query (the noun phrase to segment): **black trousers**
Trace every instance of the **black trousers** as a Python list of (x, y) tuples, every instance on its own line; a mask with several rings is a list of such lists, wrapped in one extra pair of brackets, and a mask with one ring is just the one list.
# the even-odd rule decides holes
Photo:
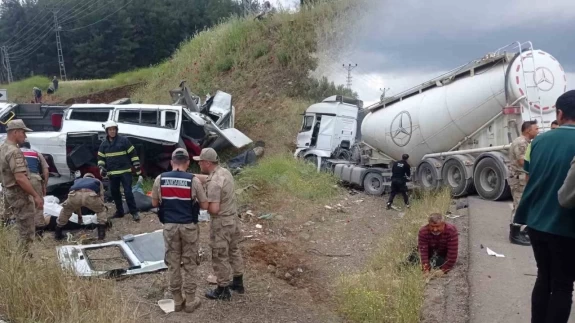
[(402, 194), (405, 205), (409, 204), (406, 181), (402, 179), (393, 179), (392, 177), (391, 184), (391, 192), (389, 197), (388, 204), (392, 204), (395, 197), (398, 193)]
[(547, 233), (528, 228), (528, 232), (533, 250), (538, 269), (537, 277), (532, 294), (531, 323), (567, 323), (569, 318), (572, 304), (573, 287), (575, 280), (575, 238), (570, 238)]
[(138, 211), (132, 190), (132, 177), (131, 173), (120, 174), (122, 175), (112, 176), (109, 177), (110, 181), (110, 191), (116, 207), (116, 214), (121, 216), (125, 215), (122, 202), (122, 195), (120, 190), (120, 186), (122, 186), (124, 190), (124, 193), (129, 210), (132, 215), (136, 214)]

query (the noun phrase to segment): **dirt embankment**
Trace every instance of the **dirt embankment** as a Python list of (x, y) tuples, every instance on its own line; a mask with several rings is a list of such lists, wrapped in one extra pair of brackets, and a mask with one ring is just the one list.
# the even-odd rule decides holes
[(144, 83), (135, 83), (110, 89), (82, 96), (67, 99), (63, 104), (88, 103), (88, 99), (90, 103), (109, 103), (119, 99), (125, 98), (129, 98), (134, 91), (140, 87), (144, 85)]

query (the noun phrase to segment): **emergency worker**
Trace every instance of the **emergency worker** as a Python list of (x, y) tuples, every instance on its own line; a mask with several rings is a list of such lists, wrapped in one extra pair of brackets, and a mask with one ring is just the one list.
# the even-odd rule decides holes
[[(217, 278), (217, 288), (208, 292), (204, 295), (210, 299), (231, 300), (231, 290), (243, 294), (245, 290), (243, 284), (243, 277), (244, 265), (239, 245), (242, 235), (239, 223), (233, 176), (229, 171), (219, 165), (219, 159), (215, 150), (211, 148), (204, 148), (199, 156), (192, 158), (199, 163), (202, 173), (209, 174), (207, 177), (199, 175), (205, 183), (208, 205), (207, 210), (211, 216), (210, 231), (210, 246), (212, 250), (212, 261), (213, 269)], [(230, 285), (230, 279), (233, 274), (233, 280)]]
[(127, 138), (118, 134), (118, 125), (113, 121), (108, 121), (103, 125), (107, 135), (105, 140), (103, 140), (99, 148), (98, 155), (98, 164), (102, 178), (109, 177), (111, 194), (116, 207), (116, 212), (112, 218), (122, 218), (124, 215), (120, 186), (124, 188), (124, 193), (129, 210), (133, 217), (133, 221), (141, 221), (132, 191), (132, 165), (137, 175), (141, 175), (140, 164), (139, 158), (134, 147)]
[(35, 191), (29, 179), (28, 169), (24, 155), (18, 146), (24, 143), (26, 136), (26, 132), (31, 132), (32, 130), (26, 127), (24, 123), (20, 118), (9, 121), (6, 127), (7, 133), (7, 138), (4, 143), (0, 146), (0, 167), (2, 174), (2, 186), (5, 197), (6, 208), (10, 214), (14, 214), (18, 228), (20, 242), (25, 252), (28, 252), (30, 243), (34, 240), (34, 223), (35, 207), (39, 209), (43, 208), (43, 197)]
[[(37, 194), (43, 197), (46, 195), (46, 188), (49, 175), (49, 167), (43, 155), (32, 149), (29, 142), (26, 140), (20, 147), (21, 150), (24, 156), (28, 167), (29, 175), (29, 179), (33, 187)], [(45, 223), (43, 209), (35, 209), (35, 231), (37, 236), (42, 236), (45, 228)]]
[(191, 313), (200, 306), (200, 300), (196, 295), (197, 283), (196, 285), (197, 267), (199, 263), (199, 231), (198, 220), (200, 208), (207, 209), (208, 205), (205, 192), (199, 179), (192, 174), (186, 172), (190, 163), (189, 154), (185, 149), (179, 148), (172, 153), (172, 171), (163, 173), (156, 178), (152, 190), (152, 207), (159, 207), (158, 215), (160, 220), (164, 225), (163, 233), (166, 252), (165, 261), (168, 267), (169, 277), (169, 289), (173, 296), (176, 312), (184, 311)]
[[(528, 176), (524, 169), (525, 155), (531, 140), (536, 137), (539, 131), (536, 121), (525, 121), (521, 126), (522, 135), (516, 138), (512, 143), (509, 149), (509, 165), (510, 177), (507, 179), (512, 193), (513, 202), (512, 219), (522, 196), (523, 191), (527, 182)], [(530, 245), (530, 241), (526, 232), (521, 230), (521, 225), (512, 223), (510, 225), (509, 241), (513, 244), (528, 246)]]
[(392, 204), (395, 197), (398, 193), (402, 194), (406, 207), (409, 208), (410, 207), (407, 192), (407, 180), (411, 175), (411, 167), (408, 162), (409, 156), (408, 154), (402, 154), (402, 161), (397, 161), (392, 164), (391, 189), (390, 196), (387, 205), (387, 209), (391, 209)]
[(86, 173), (83, 177), (75, 180), (71, 188), (67, 199), (62, 205), (62, 209), (57, 220), (57, 226), (55, 230), (55, 239), (60, 240), (64, 239), (63, 228), (68, 222), (73, 213), (77, 212), (79, 219), (81, 218), (81, 208), (85, 207), (96, 213), (98, 224), (97, 223), (98, 240), (104, 240), (106, 227), (106, 207), (104, 203), (104, 191), (103, 184), (90, 173)]

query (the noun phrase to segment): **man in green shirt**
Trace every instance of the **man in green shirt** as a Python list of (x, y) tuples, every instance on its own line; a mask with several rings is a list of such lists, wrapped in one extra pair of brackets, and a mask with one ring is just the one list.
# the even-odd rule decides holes
[(575, 278), (575, 210), (562, 207), (559, 203), (558, 192), (566, 177), (575, 153), (575, 90), (571, 90), (559, 97), (556, 103), (558, 128), (540, 135), (535, 138), (526, 152), (524, 167), (529, 176), (522, 198), (515, 214), (514, 223), (526, 224), (537, 264), (538, 272), (532, 295), (532, 323), (545, 322), (564, 323), (568, 322), (572, 303), (572, 295)]

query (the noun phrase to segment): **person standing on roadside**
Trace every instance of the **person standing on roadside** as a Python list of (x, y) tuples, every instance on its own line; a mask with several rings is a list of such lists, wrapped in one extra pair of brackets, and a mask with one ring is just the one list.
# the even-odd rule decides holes
[(108, 121), (103, 125), (107, 135), (100, 145), (98, 153), (98, 164), (102, 178), (108, 176), (110, 180), (110, 188), (112, 197), (116, 207), (116, 212), (112, 218), (123, 218), (124, 212), (120, 188), (122, 185), (128, 207), (134, 221), (139, 222), (140, 218), (132, 190), (132, 165), (137, 175), (141, 175), (140, 164), (139, 158), (134, 147), (127, 138), (118, 134), (118, 125), (113, 121)]
[[(513, 199), (513, 208), (511, 217), (512, 219), (518, 204), (521, 199), (528, 177), (528, 172), (524, 171), (525, 156), (529, 145), (532, 139), (536, 137), (539, 131), (536, 121), (525, 121), (522, 125), (521, 129), (522, 135), (516, 138), (512, 143), (509, 149), (509, 167), (510, 175), (508, 179), (508, 183), (510, 187)], [(513, 244), (528, 246), (530, 245), (529, 237), (526, 232), (521, 230), (521, 225), (514, 223), (510, 223), (509, 241)]]
[[(205, 183), (208, 203), (208, 211), (211, 216), (210, 237), (210, 246), (212, 250), (212, 264), (217, 280), (218, 287), (207, 292), (205, 296), (210, 299), (231, 300), (231, 289), (241, 294), (245, 293), (243, 282), (244, 263), (239, 246), (242, 236), (240, 227), (236, 201), (233, 176), (229, 171), (219, 165), (219, 159), (215, 150), (211, 148), (204, 148), (199, 156), (192, 158), (198, 162), (202, 172), (209, 175), (205, 177), (197, 175)], [(233, 274), (233, 280), (230, 285), (230, 278)]]
[(408, 162), (409, 156), (408, 154), (402, 154), (402, 161), (397, 161), (392, 164), (391, 189), (391, 191), (387, 205), (387, 210), (391, 209), (395, 196), (399, 193), (402, 194), (406, 207), (409, 208), (410, 206), (408, 197), (407, 192), (407, 180), (411, 175), (411, 167)]
[[(20, 147), (21, 150), (25, 158), (30, 176), (29, 177), (30, 182), (37, 194), (43, 197), (46, 195), (46, 188), (49, 177), (49, 167), (43, 155), (32, 149), (29, 142), (26, 140)], [(35, 209), (35, 232), (37, 236), (42, 236), (45, 228), (45, 224), (43, 208)]]
[(54, 90), (54, 92), (58, 90), (59, 84), (59, 82), (56, 76), (54, 76), (52, 82)]
[(569, 319), (572, 303), (573, 285), (575, 281), (575, 217), (572, 210), (560, 205), (558, 194), (567, 177), (575, 152), (575, 89), (560, 95), (556, 103), (557, 120), (560, 127), (537, 136), (531, 144), (531, 150), (528, 156), (528, 166), (529, 179), (515, 214), (514, 223), (527, 225), (537, 267), (537, 278), (532, 292), (531, 309), (531, 323), (566, 323)]
[(152, 190), (152, 207), (159, 207), (158, 215), (160, 220), (164, 225), (163, 235), (166, 252), (165, 261), (168, 267), (169, 277), (169, 288), (173, 297), (176, 313), (184, 310), (189, 314), (200, 306), (200, 300), (196, 295), (197, 266), (199, 265), (199, 229), (198, 222), (200, 209), (208, 209), (208, 204), (206, 194), (199, 179), (192, 174), (187, 172), (190, 163), (189, 154), (185, 149), (179, 148), (173, 152), (171, 161), (172, 171), (163, 173), (155, 179)]
[(43, 198), (34, 189), (28, 178), (28, 169), (24, 155), (18, 146), (24, 143), (26, 138), (26, 132), (31, 132), (32, 130), (26, 127), (24, 123), (21, 119), (15, 119), (8, 122), (6, 127), (7, 133), (7, 138), (4, 143), (0, 146), (0, 167), (2, 174), (2, 186), (5, 196), (6, 209), (15, 216), (18, 229), (21, 246), (27, 254), (34, 237), (35, 225), (34, 221), (35, 207), (39, 209), (43, 209)]

